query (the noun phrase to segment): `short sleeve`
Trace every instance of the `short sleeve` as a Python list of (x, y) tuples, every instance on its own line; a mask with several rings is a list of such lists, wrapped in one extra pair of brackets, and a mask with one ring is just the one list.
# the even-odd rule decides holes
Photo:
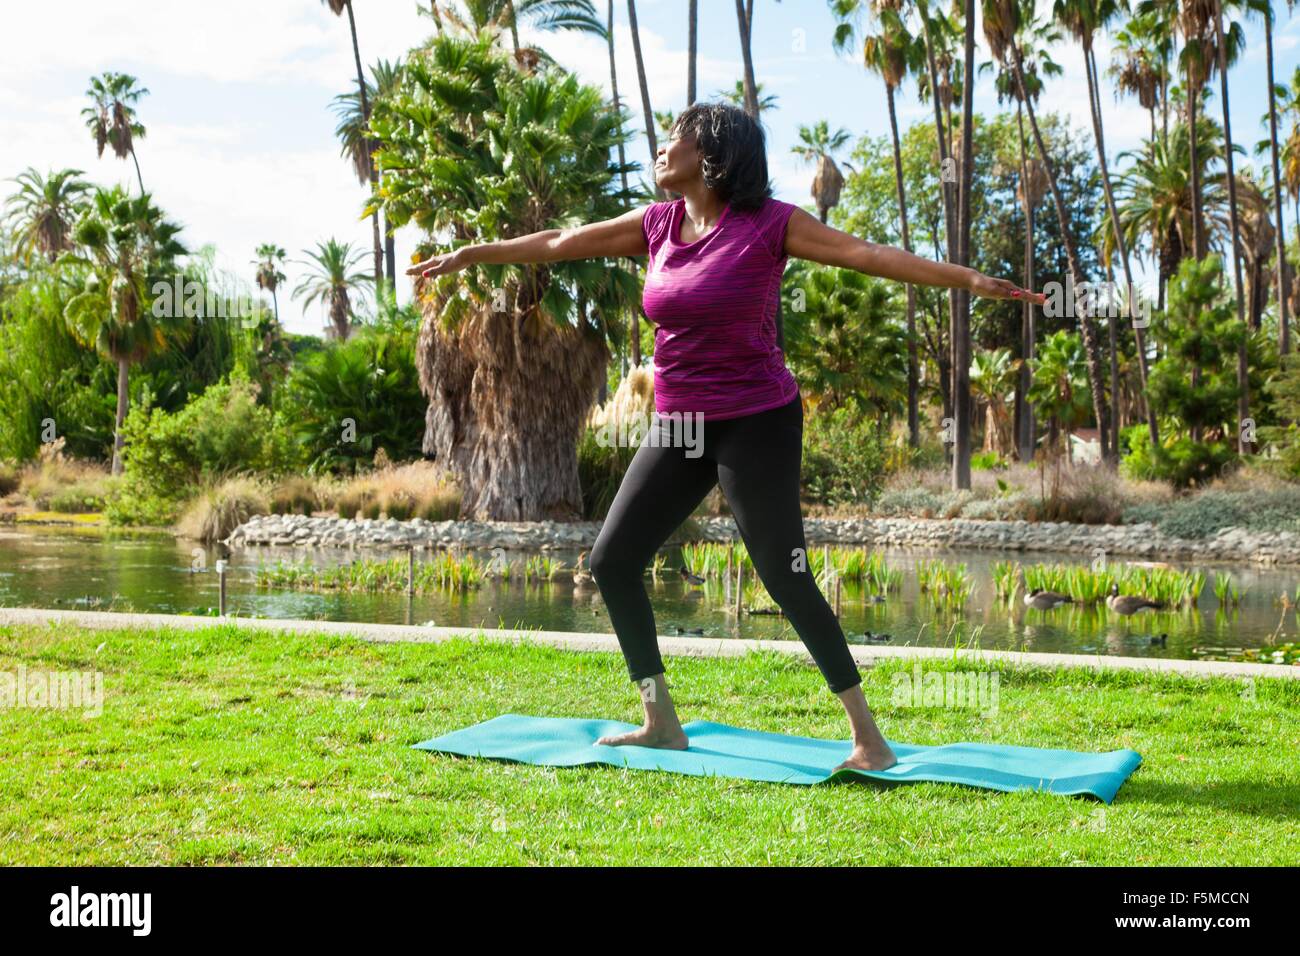
[(754, 225), (764, 244), (773, 257), (779, 259), (784, 257), (784, 241), (788, 220), (798, 206), (769, 197), (760, 208), (755, 216)]
[(643, 235), (646, 241), (649, 254), (653, 256), (664, 240), (672, 205), (672, 201), (660, 201), (648, 205), (642, 220)]

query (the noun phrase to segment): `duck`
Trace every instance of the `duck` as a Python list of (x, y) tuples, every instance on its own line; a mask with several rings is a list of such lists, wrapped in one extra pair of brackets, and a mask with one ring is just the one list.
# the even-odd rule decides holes
[(882, 595), (870, 595), (865, 598), (866, 603), (871, 604), (882, 604), (886, 603), (886, 598)]
[(1163, 647), (1167, 646), (1168, 633), (1160, 633), (1162, 634), (1151, 636), (1149, 638), (1149, 644), (1152, 646), (1158, 646)]
[(592, 575), (589, 570), (584, 570), (582, 566), (584, 560), (587, 556), (588, 552), (584, 551), (580, 553), (575, 566), (573, 577), (573, 582), (577, 585), (590, 585), (593, 581)]
[(706, 582), (704, 578), (689, 571), (685, 566), (681, 566), (679, 572), (683, 580), (688, 583), (694, 585), (702, 585)]
[(1107, 606), (1118, 613), (1124, 615), (1131, 615), (1142, 611), (1160, 609), (1166, 607), (1163, 602), (1136, 595), (1120, 595), (1118, 582), (1111, 585), (1110, 596), (1107, 600)]
[(868, 630), (864, 632), (864, 639), (870, 642), (882, 643), (889, 642), (893, 639), (890, 634), (876, 634)]
[(1024, 606), (1039, 610), (1049, 610), (1054, 609), (1064, 604), (1073, 603), (1073, 598), (1067, 595), (1056, 592), (1039, 589), (1029, 590), (1024, 599)]
[(680, 626), (675, 626), (673, 629), (673, 633), (679, 635), (684, 634), (701, 635), (705, 632), (703, 628), (693, 628), (687, 629)]

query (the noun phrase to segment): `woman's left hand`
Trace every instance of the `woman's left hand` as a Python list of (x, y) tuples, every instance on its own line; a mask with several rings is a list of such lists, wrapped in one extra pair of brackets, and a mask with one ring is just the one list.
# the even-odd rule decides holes
[(1046, 301), (1046, 295), (1021, 288), (1009, 281), (992, 277), (975, 272), (968, 286), (969, 291), (978, 296), (996, 299), (1012, 299), (1042, 304)]

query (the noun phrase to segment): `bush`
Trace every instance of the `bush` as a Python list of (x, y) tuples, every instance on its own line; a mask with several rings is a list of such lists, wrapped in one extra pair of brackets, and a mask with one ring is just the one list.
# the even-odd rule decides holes
[(881, 495), (875, 506), (875, 511), (880, 514), (890, 516), (903, 516), (934, 517), (941, 507), (940, 496), (923, 488), (905, 489), (887, 491)]
[(298, 476), (290, 476), (273, 485), (268, 494), (268, 506), (271, 513), (278, 514), (298, 514), (309, 515), (322, 507), (321, 494), (317, 483), (309, 478)]
[(335, 506), (338, 516), (345, 518), (361, 517), (376, 519), (382, 515), (399, 520), (407, 520), (417, 517), (432, 521), (453, 520), (460, 516), (461, 492), (444, 472), (431, 463), (417, 462), (405, 465), (381, 468), (351, 480), (342, 486), (335, 496)]
[(839, 407), (828, 413), (818, 411), (805, 420), (803, 447), (803, 481), (805, 497), (812, 502), (828, 505), (872, 504), (880, 494), (888, 453), (875, 421), (859, 417), (848, 407)]
[(1150, 522), (1166, 534), (1187, 539), (1207, 538), (1226, 528), (1238, 527), (1258, 531), (1300, 531), (1300, 487), (1284, 486), (1278, 488), (1263, 488), (1242, 490), (1210, 489), (1167, 505), (1139, 505), (1126, 509), (1123, 516), (1125, 523)]
[[(633, 435), (629, 432), (627, 444), (601, 443), (599, 428), (586, 427), (577, 446), (578, 475), (583, 505), (583, 515), (586, 520), (599, 520), (605, 517), (639, 444), (631, 441)], [(618, 435), (611, 422), (611, 437)]]
[(21, 482), (19, 472), (14, 466), (4, 463), (0, 463), (0, 497), (6, 497), (18, 490)]
[(180, 504), (197, 490), (242, 473), (279, 473), (297, 464), (286, 429), (270, 410), (256, 402), (256, 387), (244, 380), (210, 386), (204, 393), (176, 414), (148, 406), (138, 406), (129, 413), (124, 427), (126, 480), (108, 503), (106, 512), (114, 523), (160, 523), (160, 519), (178, 513)]
[(177, 525), (180, 536), (208, 543), (224, 540), (233, 530), (253, 516), (268, 512), (268, 499), (261, 485), (254, 478), (238, 477), (206, 489), (190, 503)]

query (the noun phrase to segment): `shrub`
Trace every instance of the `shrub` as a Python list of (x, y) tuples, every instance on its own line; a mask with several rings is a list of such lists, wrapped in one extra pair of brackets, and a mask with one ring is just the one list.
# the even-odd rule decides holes
[(206, 489), (189, 504), (177, 525), (180, 536), (208, 543), (224, 540), (233, 530), (253, 516), (268, 512), (268, 498), (258, 480), (248, 477), (237, 477)]
[(402, 521), (417, 517), (432, 521), (452, 520), (460, 516), (461, 495), (457, 486), (435, 464), (421, 461), (404, 465), (381, 468), (349, 480), (340, 487), (335, 496), (335, 509), (340, 517), (352, 518), (358, 515), (373, 519), (385, 515)]
[(299, 476), (290, 476), (274, 484), (267, 495), (269, 511), (275, 514), (300, 514), (309, 515), (322, 507), (320, 490), (316, 482), (310, 478)]
[(5, 497), (17, 491), (21, 484), (19, 472), (14, 466), (4, 463), (0, 463), (0, 497)]
[(905, 516), (934, 517), (941, 507), (940, 497), (927, 489), (921, 488), (885, 491), (880, 497), (875, 506), (876, 513), (889, 516)]
[(868, 504), (874, 502), (880, 493), (887, 455), (884, 438), (880, 433), (874, 420), (858, 417), (850, 408), (841, 407), (828, 412), (816, 412), (805, 420), (803, 447), (803, 481), (805, 495), (810, 501), (827, 505)]
[(241, 473), (278, 473), (297, 464), (286, 429), (270, 410), (256, 403), (256, 387), (244, 380), (210, 386), (204, 393), (176, 414), (148, 406), (138, 406), (129, 413), (124, 427), (126, 480), (109, 502), (106, 511), (114, 523), (138, 523), (147, 513), (155, 524), (161, 516), (177, 514), (180, 503), (200, 489)]
[(630, 434), (626, 444), (601, 441), (598, 428), (586, 427), (577, 445), (577, 456), (579, 483), (582, 497), (584, 518), (588, 520), (599, 520), (605, 517), (637, 448), (637, 443), (632, 443)]

